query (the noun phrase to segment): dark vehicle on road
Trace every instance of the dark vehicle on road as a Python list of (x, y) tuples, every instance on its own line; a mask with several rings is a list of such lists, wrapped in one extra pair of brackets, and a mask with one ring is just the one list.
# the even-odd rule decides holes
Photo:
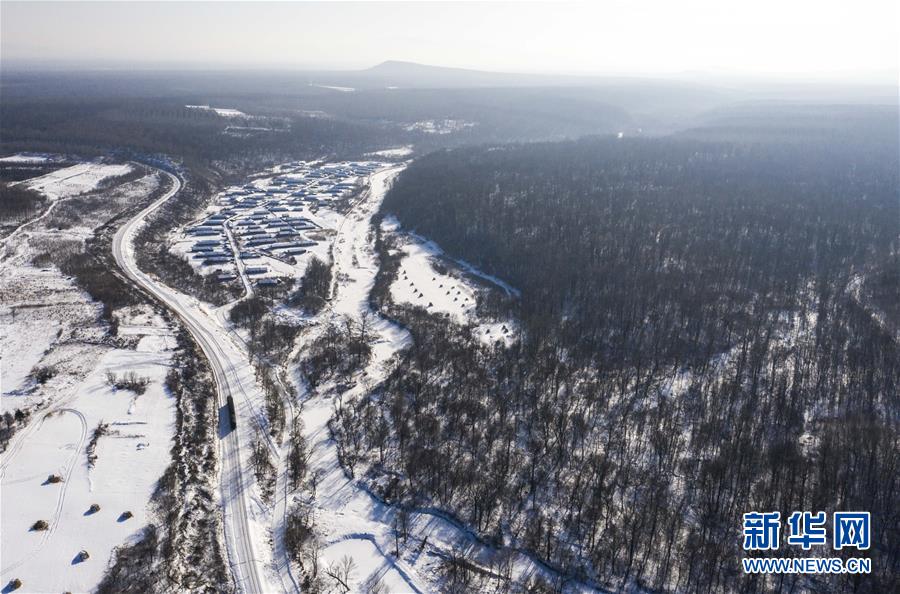
[(231, 431), (237, 429), (236, 419), (236, 415), (234, 402), (232, 396), (228, 396), (227, 401), (227, 406), (229, 418), (229, 423)]

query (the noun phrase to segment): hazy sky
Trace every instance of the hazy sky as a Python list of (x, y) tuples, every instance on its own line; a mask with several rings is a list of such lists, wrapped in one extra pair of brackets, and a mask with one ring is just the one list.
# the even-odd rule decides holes
[(0, 55), (6, 67), (28, 61), (104, 66), (221, 66), (225, 67), (358, 68), (391, 59), (442, 65), (507, 71), (660, 74), (692, 71), (869, 77), (873, 74), (896, 82), (898, 67), (898, 13), (893, 0), (620, 0), (577, 3), (416, 3), (160, 2), (156, 3), (12, 2), (0, 1)]

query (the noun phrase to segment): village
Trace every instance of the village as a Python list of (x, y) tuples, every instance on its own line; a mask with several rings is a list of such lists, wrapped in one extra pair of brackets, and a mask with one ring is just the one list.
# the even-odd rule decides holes
[(320, 206), (335, 206), (336, 202), (349, 197), (361, 187), (361, 180), (383, 165), (376, 162), (352, 162), (319, 164), (298, 161), (273, 168), (268, 176), (258, 178), (242, 186), (229, 187), (220, 194), (201, 219), (185, 227), (175, 239), (174, 251), (183, 255), (200, 274), (213, 276), (222, 283), (241, 279), (247, 288), (278, 285), (283, 277), (293, 277), (302, 272), (296, 268), (303, 254), (324, 252), (326, 248), (323, 240), (333, 229), (333, 208), (319, 214)]

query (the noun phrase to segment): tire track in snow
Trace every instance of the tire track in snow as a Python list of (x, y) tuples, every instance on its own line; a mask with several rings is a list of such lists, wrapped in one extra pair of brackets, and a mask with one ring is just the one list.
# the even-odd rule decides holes
[(87, 436), (87, 424), (84, 416), (80, 411), (70, 408), (62, 408), (46, 412), (41, 418), (41, 426), (46, 417), (54, 412), (68, 412), (73, 414), (79, 419), (81, 426), (81, 431), (78, 443), (74, 450), (72, 455), (66, 463), (66, 468), (57, 499), (56, 507), (50, 521), (48, 530), (43, 531), (40, 541), (32, 550), (17, 561), (3, 568), (0, 573), (5, 574), (10, 571), (17, 568), (30, 559), (41, 550), (55, 533), (58, 527), (66, 497), (67, 490), (71, 477)]
[(63, 505), (64, 505), (70, 479), (87, 436), (87, 425), (85, 417), (80, 411), (70, 408), (62, 408), (59, 412), (69, 412), (75, 414), (81, 423), (81, 433), (78, 445), (75, 449), (69, 462), (67, 471), (63, 480), (63, 486), (58, 497), (57, 506), (53, 516), (51, 520), (49, 530), (46, 531), (42, 540), (42, 545), (54, 534), (58, 526)]

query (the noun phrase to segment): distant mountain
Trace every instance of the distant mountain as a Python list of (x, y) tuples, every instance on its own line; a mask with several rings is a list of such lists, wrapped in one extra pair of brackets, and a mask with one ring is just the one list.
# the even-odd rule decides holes
[(430, 65), (405, 61), (389, 60), (364, 70), (306, 73), (316, 80), (346, 81), (347, 85), (362, 88), (451, 89), (470, 88), (573, 87), (597, 89), (609, 94), (614, 101), (619, 97), (632, 107), (642, 108), (646, 99), (655, 100), (666, 96), (665, 104), (672, 100), (711, 107), (725, 100), (799, 101), (811, 103), (869, 103), (897, 105), (896, 88), (889, 85), (832, 82), (800, 79), (794, 81), (693, 72), (659, 78), (643, 76), (565, 75), (498, 72)]
[(636, 81), (640, 79), (586, 76), (558, 75), (498, 72), (429, 65), (412, 62), (390, 60), (364, 70), (342, 74), (366, 78), (384, 83), (388, 86), (426, 88), (447, 88), (547, 86), (593, 86), (602, 81), (608, 82), (613, 81)]
[(480, 74), (481, 76), (487, 72), (470, 69), (430, 65), (406, 61), (388, 60), (362, 71), (376, 75), (391, 76), (426, 75), (433, 75), (437, 73), (444, 73), (450, 75)]
[(387, 61), (357, 73), (357, 75), (393, 84), (387, 86), (410, 87), (475, 87), (518, 86), (545, 86), (549, 84), (558, 84), (557, 77), (549, 77), (538, 75), (503, 73), (439, 66), (434, 66), (411, 62), (399, 61)]

